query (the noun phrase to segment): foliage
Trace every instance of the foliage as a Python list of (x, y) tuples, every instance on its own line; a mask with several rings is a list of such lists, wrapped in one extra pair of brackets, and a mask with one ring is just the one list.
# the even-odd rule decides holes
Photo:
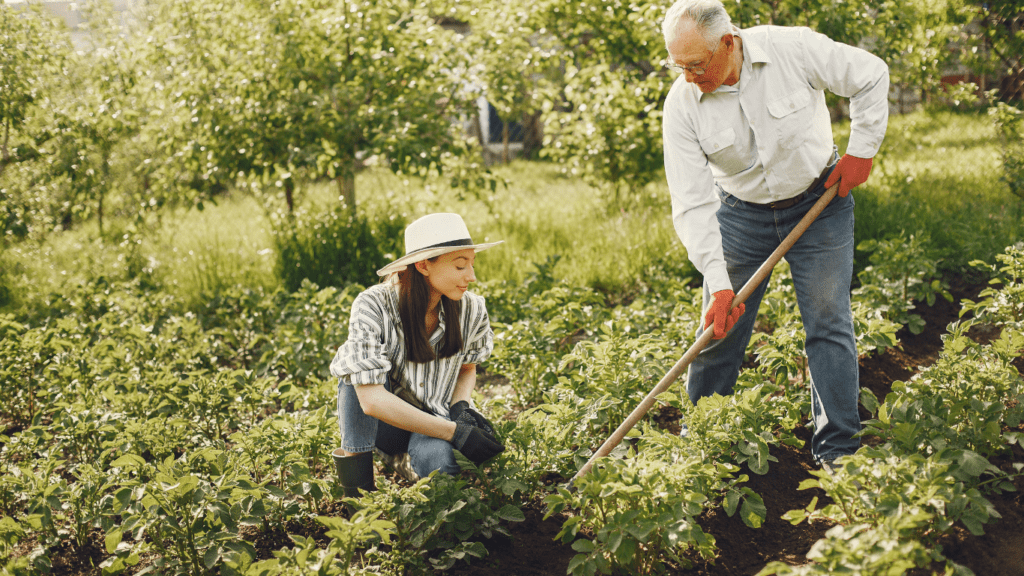
[(795, 419), (787, 418), (788, 412), (784, 406), (785, 400), (777, 403), (771, 395), (780, 389), (770, 385), (759, 385), (751, 388), (743, 389), (724, 397), (717, 394), (699, 400), (693, 410), (687, 411), (686, 422), (689, 430), (687, 440), (703, 452), (728, 455), (731, 462), (747, 465), (752, 472), (762, 475), (768, 473), (769, 463), (779, 461), (770, 453), (769, 446), (779, 443), (773, 432), (784, 418), (791, 429), (795, 424)]
[(544, 265), (538, 265), (538, 274), (530, 277), (521, 289), (499, 289), (493, 284), (480, 291), (488, 298), (489, 313), (493, 307), (492, 324), (495, 334), (495, 349), (487, 363), (487, 369), (506, 375), (524, 409), (542, 401), (544, 394), (556, 384), (560, 373), (559, 360), (579, 340), (588, 336), (606, 316), (602, 297), (593, 290), (554, 283)]
[(601, 325), (596, 341), (583, 341), (577, 344), (570, 353), (563, 356), (559, 365), (559, 390), (568, 390), (578, 396), (590, 398), (602, 407), (591, 424), (597, 427), (595, 432), (612, 431), (658, 382), (673, 364), (678, 351), (661, 337), (648, 334), (634, 336), (621, 333), (612, 322)]
[[(803, 566), (791, 566), (782, 562), (772, 562), (759, 572), (758, 576), (778, 575), (783, 576), (805, 576), (834, 574), (841, 570), (861, 574), (903, 574), (910, 569), (929, 566), (938, 554), (929, 550), (920, 541), (903, 537), (907, 525), (914, 525), (920, 521), (919, 517), (896, 517), (887, 519), (879, 528), (864, 524), (834, 526), (827, 531), (824, 538), (816, 542), (806, 556), (812, 562)], [(945, 574), (950, 575), (954, 574), (951, 567)]]
[(158, 555), (155, 566), (167, 574), (211, 574), (216, 566), (225, 560), (238, 561), (243, 555), (255, 560), (256, 554), (252, 544), (237, 537), (238, 524), (255, 522), (260, 512), (244, 505), (245, 499), (259, 493), (258, 486), (234, 471), (227, 453), (209, 448), (177, 461), (170, 457), (153, 468), (136, 457), (125, 456), (113, 465), (127, 467), (132, 475), (113, 495), (113, 511), (121, 516), (121, 524), (108, 532), (105, 541), (108, 554), (117, 551), (126, 533), (130, 534), (134, 543), (129, 547), (130, 553), (123, 551), (112, 559), (111, 567), (151, 547)]
[(900, 236), (886, 240), (866, 240), (857, 245), (857, 250), (869, 252), (871, 264), (857, 275), (862, 285), (854, 291), (854, 296), (866, 302), (874, 308), (883, 312), (884, 318), (907, 326), (913, 334), (918, 334), (923, 330), (924, 322), (920, 315), (910, 313), (919, 301), (932, 307), (938, 295), (952, 302), (948, 284), (939, 276), (936, 261), (927, 254), (929, 239), (912, 234), (908, 237), (901, 232)]
[(613, 202), (626, 205), (634, 199), (631, 195), (656, 178), (662, 167), (661, 140), (661, 109), (671, 81), (656, 63), (661, 60), (661, 42), (656, 26), (665, 7), (657, 3), (606, 2), (600, 5), (584, 2), (544, 1), (530, 4), (543, 29), (554, 38), (560, 49), (552, 53), (554, 58), (566, 61), (564, 77), (554, 86), (558, 90), (546, 97), (543, 119), (547, 130), (543, 155), (556, 160), (566, 174), (587, 179), (606, 188)]
[(52, 121), (48, 103), (63, 78), (65, 61), (71, 56), (70, 38), (62, 23), (46, 15), (42, 7), (34, 4), (24, 9), (5, 3), (0, 6), (0, 232), (4, 246), (14, 238), (25, 238), (35, 231), (39, 221), (54, 223), (52, 212), (56, 203), (36, 161), (52, 152), (47, 151)]
[(1007, 183), (1011, 193), (1024, 201), (1024, 112), (1002, 102), (998, 102), (995, 107), (989, 109), (989, 113), (993, 118), (997, 128), (1001, 149), (1004, 175), (1000, 178)]
[(835, 502), (816, 510), (816, 498), (803, 510), (790, 511), (784, 517), (796, 525), (804, 520), (823, 519), (848, 526), (862, 524), (878, 528), (893, 520), (900, 519), (904, 538), (933, 540), (939, 534), (949, 530), (960, 520), (975, 534), (984, 534), (981, 525), (999, 517), (991, 503), (984, 499), (979, 491), (965, 484), (964, 479), (974, 479), (989, 467), (977, 454), (967, 452), (956, 456), (949, 453), (938, 453), (927, 457), (917, 454), (899, 456), (884, 448), (865, 448), (855, 456), (844, 457), (832, 472), (816, 471), (811, 474), (816, 477), (802, 482), (799, 489), (822, 488)]
[(278, 212), (271, 215), (278, 260), (276, 268), (284, 288), (289, 292), (296, 292), (306, 279), (320, 286), (343, 286), (349, 283), (372, 285), (377, 278), (376, 271), (404, 252), (401, 236), (406, 224), (403, 218), (393, 218), (373, 223), (364, 216), (356, 216), (340, 204), (332, 208), (310, 211), (301, 210), (295, 213)]
[(961, 317), (967, 312), (974, 312), (978, 321), (987, 321), (998, 324), (1018, 324), (1024, 321), (1024, 243), (1006, 247), (1005, 253), (994, 256), (1000, 264), (990, 265), (982, 261), (975, 261), (971, 264), (994, 275), (990, 282), (991, 286), (981, 291), (979, 295), (981, 299), (978, 303), (965, 299)]
[(431, 569), (444, 570), (451, 567), (457, 561), (483, 557), (487, 550), (480, 542), (471, 540), (478, 535), (489, 538), (496, 534), (511, 535), (500, 521), (521, 521), (525, 518), (516, 506), (506, 505), (495, 510), (481, 491), (460, 477), (434, 473), (405, 490), (391, 484), (362, 498), (361, 503), (371, 499), (375, 508), (389, 510), (388, 517), (394, 526), (391, 554), (371, 551), (371, 556), (380, 562), (383, 569), (403, 573), (422, 571)]
[(1005, 74), (1006, 80), (1001, 87), (1001, 97), (1007, 101), (1019, 100), (1024, 97), (1024, 33), (1020, 25), (1022, 19), (1019, 2), (1012, 0), (983, 1), (975, 0), (959, 0), (948, 4), (948, 19), (956, 26), (952, 31), (951, 37), (956, 57), (976, 74), (985, 74), (1000, 77)]
[[(659, 459), (606, 460), (593, 468), (591, 473), (578, 479), (574, 491), (560, 487), (544, 500), (548, 508), (547, 517), (572, 508), (580, 513), (566, 519), (558, 537), (579, 553), (569, 563), (568, 573), (576, 575), (612, 574), (622, 571), (634, 574), (656, 574), (666, 570), (665, 560), (689, 568), (689, 561), (681, 556), (682, 551), (692, 548), (707, 559), (714, 554), (714, 538), (703, 531), (695, 519), (710, 504), (706, 496), (721, 487), (725, 470), (698, 457), (692, 456), (667, 464)], [(676, 484), (668, 479), (679, 479)]]
[[(293, 208), (295, 183), (301, 176), (338, 178), (344, 184), (369, 158), (376, 158), (395, 172), (421, 174), (440, 171), (453, 156), (466, 153), (452, 130), (451, 120), (466, 104), (458, 73), (466, 69), (466, 55), (452, 33), (437, 25), (429, 3), (406, 0), (382, 2), (300, 2), (290, 0), (270, 3), (245, 2), (221, 6), (199, 2), (163, 3), (154, 16), (151, 62), (160, 70), (182, 70), (190, 72), (160, 75), (162, 93), (174, 96), (159, 125), (168, 132), (161, 140), (155, 175), (165, 185), (199, 186), (210, 194), (242, 177), (258, 189), (283, 193), (289, 211)], [(355, 198), (342, 184), (351, 209)]]
[(877, 409), (877, 419), (865, 422), (865, 433), (877, 436), (906, 453), (939, 451), (945, 449), (971, 450), (987, 457), (1006, 451), (1014, 438), (1013, 433), (1003, 433), (1003, 423), (1015, 428), (1024, 418), (1020, 375), (1010, 363), (1024, 346), (1024, 336), (1017, 332), (1008, 331), (990, 345), (981, 346), (966, 336), (967, 326), (960, 324), (953, 327), (937, 362), (923, 370), (909, 382), (894, 382), (891, 392)]

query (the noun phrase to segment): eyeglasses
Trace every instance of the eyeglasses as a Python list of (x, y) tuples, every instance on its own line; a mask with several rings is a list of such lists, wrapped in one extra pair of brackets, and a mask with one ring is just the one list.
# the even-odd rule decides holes
[(662, 63), (665, 67), (673, 71), (681, 74), (687, 72), (689, 72), (696, 76), (700, 76), (706, 73), (708, 67), (713, 59), (719, 45), (721, 45), (721, 40), (713, 51), (708, 59), (706, 64), (695, 66), (683, 66), (667, 59)]

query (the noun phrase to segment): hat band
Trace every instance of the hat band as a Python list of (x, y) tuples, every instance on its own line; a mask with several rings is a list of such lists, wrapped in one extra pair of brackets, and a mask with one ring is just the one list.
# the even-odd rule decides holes
[(469, 237), (464, 239), (461, 239), (444, 242), (420, 248), (411, 252), (407, 252), (407, 255), (426, 250), (449, 247), (460, 246), (472, 246), (473, 242)]

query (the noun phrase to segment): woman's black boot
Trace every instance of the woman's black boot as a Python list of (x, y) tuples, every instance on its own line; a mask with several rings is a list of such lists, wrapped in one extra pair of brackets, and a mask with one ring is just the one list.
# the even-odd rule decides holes
[(346, 497), (360, 497), (360, 489), (366, 491), (375, 491), (372, 452), (365, 452), (350, 456), (344, 456), (340, 447), (332, 452), (339, 483), (342, 488)]

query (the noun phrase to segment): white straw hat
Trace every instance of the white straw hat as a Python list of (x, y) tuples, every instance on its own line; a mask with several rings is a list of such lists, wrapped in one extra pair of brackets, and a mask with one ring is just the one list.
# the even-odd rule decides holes
[(503, 242), (502, 241), (480, 244), (473, 243), (462, 217), (458, 214), (446, 213), (437, 213), (424, 216), (408, 225), (405, 231), (406, 254), (378, 271), (379, 277), (404, 270), (409, 264), (425, 260), (451, 252), (473, 248), (477, 252), (487, 249)]

